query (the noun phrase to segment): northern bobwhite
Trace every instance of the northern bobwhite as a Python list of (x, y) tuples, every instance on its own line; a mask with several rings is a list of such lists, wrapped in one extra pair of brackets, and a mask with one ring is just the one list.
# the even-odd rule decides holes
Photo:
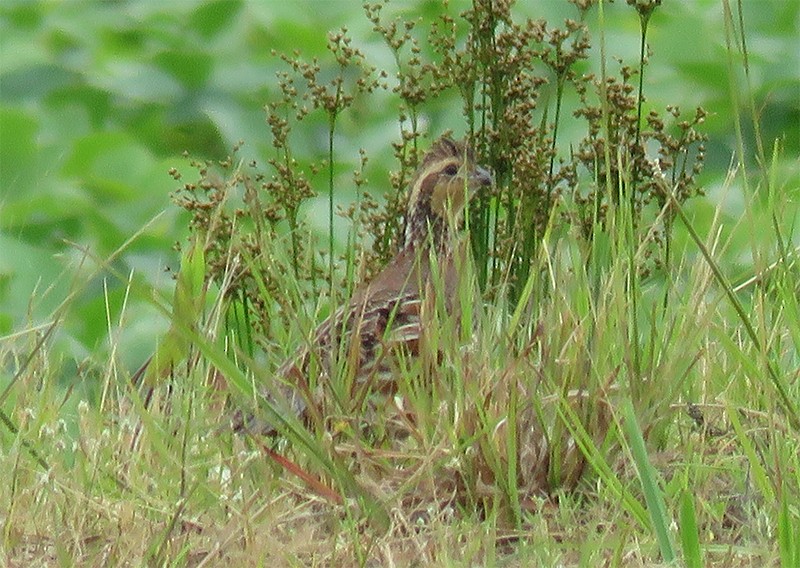
[[(347, 305), (337, 311), (317, 328), (311, 342), (277, 370), (275, 383), (261, 393), (279, 413), (288, 412), (300, 417), (313, 413), (315, 393), (310, 392), (308, 377), (315, 368), (320, 374), (317, 384), (321, 385), (338, 370), (345, 369), (352, 374), (356, 388), (369, 382), (374, 391), (393, 392), (392, 353), (399, 349), (411, 357), (419, 354), (420, 342), (425, 332), (425, 299), (433, 293), (432, 262), (438, 264), (439, 281), (436, 290), (445, 294), (445, 308), (456, 311), (460, 268), (466, 248), (456, 246), (455, 232), (460, 214), (475, 191), (492, 183), (491, 175), (475, 163), (473, 153), (467, 145), (444, 136), (437, 140), (423, 158), (410, 183), (410, 196), (407, 209), (404, 245), (399, 252), (376, 277), (357, 288)], [(257, 430), (266, 435), (274, 433), (276, 427), (238, 414), (234, 419), (234, 430)]]

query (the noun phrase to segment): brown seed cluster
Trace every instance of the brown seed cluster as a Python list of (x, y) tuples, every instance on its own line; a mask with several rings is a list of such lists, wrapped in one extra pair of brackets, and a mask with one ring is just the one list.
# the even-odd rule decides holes
[[(390, 4), (365, 3), (365, 15), (392, 54), (395, 68), (380, 70), (371, 65), (344, 28), (327, 36), (328, 59), (304, 59), (299, 52), (279, 55), (288, 68), (277, 75), (279, 95), (264, 106), (273, 149), (264, 172), (257, 165), (237, 166), (232, 159), (220, 164), (197, 164), (201, 181), (184, 186), (178, 202), (195, 216), (191, 226), (213, 233), (209, 238), (211, 278), (230, 268), (231, 247), (240, 247), (252, 261), (233, 280), (230, 291), (259, 307), (250, 317), (268, 319), (271, 311), (256, 290), (279, 286), (268, 274), (262, 282), (251, 281), (253, 271), (267, 273), (284, 260), (270, 257), (269, 240), (289, 238), (292, 253), (289, 265), (304, 294), (318, 297), (321, 291), (335, 290), (332, 217), (328, 241), (309, 245), (300, 210), (314, 196), (322, 194), (333, 204), (337, 125), (345, 113), (355, 113), (370, 97), (391, 92), (396, 98), (400, 138), (392, 143), (397, 168), (387, 174), (389, 186), (381, 197), (365, 192), (368, 153), (361, 151), (353, 181), (358, 199), (339, 213), (354, 222), (354, 255), (363, 258), (367, 277), (376, 273), (401, 247), (406, 224), (409, 182), (420, 161), (426, 109), (439, 104), (460, 104), (468, 134), (480, 159), (494, 174), (493, 190), (482, 193), (470, 206), (471, 239), (480, 286), (490, 296), (503, 281), (512, 301), (520, 294), (548, 223), (577, 227), (587, 240), (609, 227), (606, 217), (623, 205), (628, 206), (644, 251), (638, 271), (645, 276), (668, 265), (672, 212), (661, 213), (667, 203), (666, 186), (682, 204), (700, 192), (696, 179), (703, 165), (705, 136), (700, 132), (706, 113), (700, 108), (688, 116), (670, 105), (664, 113), (643, 109), (647, 56), (599, 76), (591, 71), (592, 37), (584, 21), (595, 2), (574, 0), (575, 15), (559, 24), (516, 17), (513, 0), (475, 0), (469, 9), (457, 14), (446, 4), (430, 22), (389, 14)], [(314, 113), (322, 113), (328, 126), (329, 154), (312, 163), (297, 146), (296, 127)], [(642, 23), (642, 46), (646, 45), (647, 22), (661, 2), (627, 2), (636, 12)], [(575, 139), (575, 120), (582, 124), (582, 135)]]

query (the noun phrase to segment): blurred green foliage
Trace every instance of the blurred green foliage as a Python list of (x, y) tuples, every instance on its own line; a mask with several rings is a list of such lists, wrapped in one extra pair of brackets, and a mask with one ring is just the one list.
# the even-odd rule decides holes
[[(106, 301), (113, 325), (118, 324), (128, 275), (166, 292), (172, 279), (162, 270), (176, 261), (171, 245), (186, 234), (187, 219), (168, 198), (177, 185), (168, 169), (190, 170), (184, 152), (198, 159), (223, 160), (239, 140), (246, 142), (238, 156), (263, 162), (272, 151), (262, 105), (278, 96), (275, 73), (287, 67), (276, 54), (299, 51), (304, 59), (319, 58), (322, 68), (335, 65), (324, 52), (328, 32), (344, 27), (372, 64), (393, 76), (395, 61), (356, 1), (249, 2), (230, 0), (202, 2), (39, 2), (6, 0), (0, 7), (0, 337), (42, 322), (76, 286), (84, 286), (71, 306), (58, 342), (74, 358), (96, 355), (108, 334)], [(756, 163), (754, 120), (747, 109), (751, 95), (768, 154), (773, 140), (781, 140), (786, 152), (776, 172), (799, 198), (797, 156), (800, 152), (800, 54), (797, 49), (800, 3), (793, 0), (742, 0), (749, 73), (731, 65), (725, 41), (741, 42), (741, 35), (726, 39), (722, 0), (699, 0), (692, 2), (665, 2), (654, 14), (649, 27), (650, 64), (645, 74), (645, 92), (650, 109), (676, 105), (688, 110), (700, 105), (708, 110), (708, 157), (703, 180), (709, 191), (707, 202), (697, 202), (694, 214), (709, 216), (736, 150), (735, 115), (742, 118), (747, 157)], [(368, 189), (380, 197), (393, 167), (390, 144), (399, 137), (397, 95), (387, 91), (356, 101), (337, 124), (337, 187), (343, 188), (340, 203), (347, 204), (359, 147), (368, 148)], [(622, 2), (604, 5), (603, 32), (609, 66), (618, 58), (632, 66), (638, 59), (639, 26), (636, 12)], [(123, 359), (133, 366), (151, 350), (154, 333), (167, 327), (147, 302), (134, 298), (128, 306), (122, 340), (128, 348)], [(323, 160), (327, 150), (325, 115), (318, 110), (295, 131), (301, 160)], [(449, 128), (460, 134), (465, 130), (456, 92), (425, 109), (424, 121), (432, 137)], [(520, 14), (559, 23), (576, 12), (567, 2), (522, 3), (516, 7)], [(391, 2), (386, 12), (431, 22), (442, 6), (436, 1)], [(141, 234), (100, 273), (109, 276), (106, 293), (99, 278), (85, 284), (95, 268), (142, 228)], [(312, 226), (324, 236), (327, 206), (323, 197), (306, 211)], [(596, 40), (601, 29), (596, 8), (588, 27)], [(455, 15), (470, 5), (463, 0), (450, 2), (449, 11)], [(746, 252), (746, 242), (729, 251), (731, 260)], [(599, 40), (590, 64), (600, 69)], [(726, 212), (734, 221), (738, 215), (735, 200)], [(564, 140), (569, 140), (570, 120), (564, 124)], [(424, 41), (422, 57), (432, 56)], [(553, 86), (542, 87), (545, 101)]]

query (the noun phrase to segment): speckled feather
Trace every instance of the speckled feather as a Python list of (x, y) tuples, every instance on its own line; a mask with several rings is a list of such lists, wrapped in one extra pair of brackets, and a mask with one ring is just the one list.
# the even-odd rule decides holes
[[(454, 246), (453, 228), (462, 208), (476, 190), (491, 183), (490, 175), (475, 164), (472, 152), (463, 144), (442, 136), (423, 157), (410, 185), (411, 189), (406, 217), (405, 243), (402, 249), (373, 280), (360, 286), (347, 304), (316, 328), (312, 341), (277, 370), (275, 384), (261, 393), (280, 410), (300, 416), (307, 412), (307, 396), (316, 397), (308, 391), (308, 377), (314, 368), (320, 372), (319, 385), (335, 373), (342, 358), (359, 385), (369, 381), (373, 390), (387, 392), (395, 391), (391, 354), (400, 349), (408, 356), (417, 356), (424, 333), (425, 304), (432, 291), (431, 276), (431, 246), (438, 263), (448, 310), (455, 314), (459, 270), (466, 248)], [(266, 435), (274, 433), (275, 428), (237, 413), (233, 423), (236, 430), (258, 431)]]

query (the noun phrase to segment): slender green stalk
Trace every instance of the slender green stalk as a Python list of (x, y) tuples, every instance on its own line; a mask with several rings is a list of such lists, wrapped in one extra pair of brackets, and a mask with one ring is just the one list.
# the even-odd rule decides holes
[[(551, 154), (549, 162), (548, 175), (547, 206), (547, 212), (552, 208), (552, 197), (554, 189), (553, 175), (556, 156), (558, 133), (562, 103), (564, 91), (564, 86), (566, 78), (566, 71), (558, 74), (556, 86), (556, 94), (555, 113), (552, 133)], [(543, 126), (546, 126), (543, 119)]]
[[(646, 47), (646, 39), (649, 21), (657, 4), (653, 3), (638, 10), (640, 25), (640, 43), (639, 66), (639, 75), (637, 101), (637, 116), (636, 127), (635, 148), (638, 153), (640, 146), (642, 123), (643, 93)], [(632, 210), (635, 210), (635, 203), (639, 173), (638, 166), (638, 160), (634, 159), (631, 184), (628, 190), (630, 193), (629, 198)]]
[(605, 170), (605, 189), (606, 193), (611, 199), (612, 193), (615, 189), (612, 185), (611, 165), (612, 161), (609, 142), (611, 138), (609, 130), (609, 117), (607, 83), (607, 73), (606, 60), (607, 62), (605, 35), (605, 0), (600, 0), (598, 4), (599, 27), (600, 59), (601, 72), (600, 89), (603, 132), (603, 136), (606, 141), (604, 145), (604, 159), (603, 166)]
[(335, 256), (334, 241), (334, 134), (337, 115), (335, 111), (329, 112), (328, 161), (328, 234), (329, 258), (329, 268), (328, 275), (330, 296), (333, 302), (334, 290), (334, 260)]
[(749, 181), (747, 171), (747, 165), (745, 157), (745, 146), (740, 114), (738, 110), (740, 106), (740, 91), (736, 79), (737, 75), (733, 61), (734, 57), (734, 49), (733, 44), (734, 40), (733, 19), (731, 12), (729, 0), (722, 0), (724, 24), (728, 70), (730, 99), (733, 104), (733, 119), (736, 136), (737, 149), (737, 153), (739, 157), (739, 163), (743, 173), (742, 178), (745, 189), (749, 191)]
[(748, 101), (754, 130), (753, 136), (756, 146), (757, 155), (760, 165), (765, 172), (767, 165), (766, 155), (764, 149), (758, 110), (755, 102), (754, 95), (755, 90), (752, 86), (746, 36), (745, 31), (742, 1), (737, 0), (738, 25), (739, 37), (741, 44), (741, 52), (743, 59), (743, 68), (747, 86)]

